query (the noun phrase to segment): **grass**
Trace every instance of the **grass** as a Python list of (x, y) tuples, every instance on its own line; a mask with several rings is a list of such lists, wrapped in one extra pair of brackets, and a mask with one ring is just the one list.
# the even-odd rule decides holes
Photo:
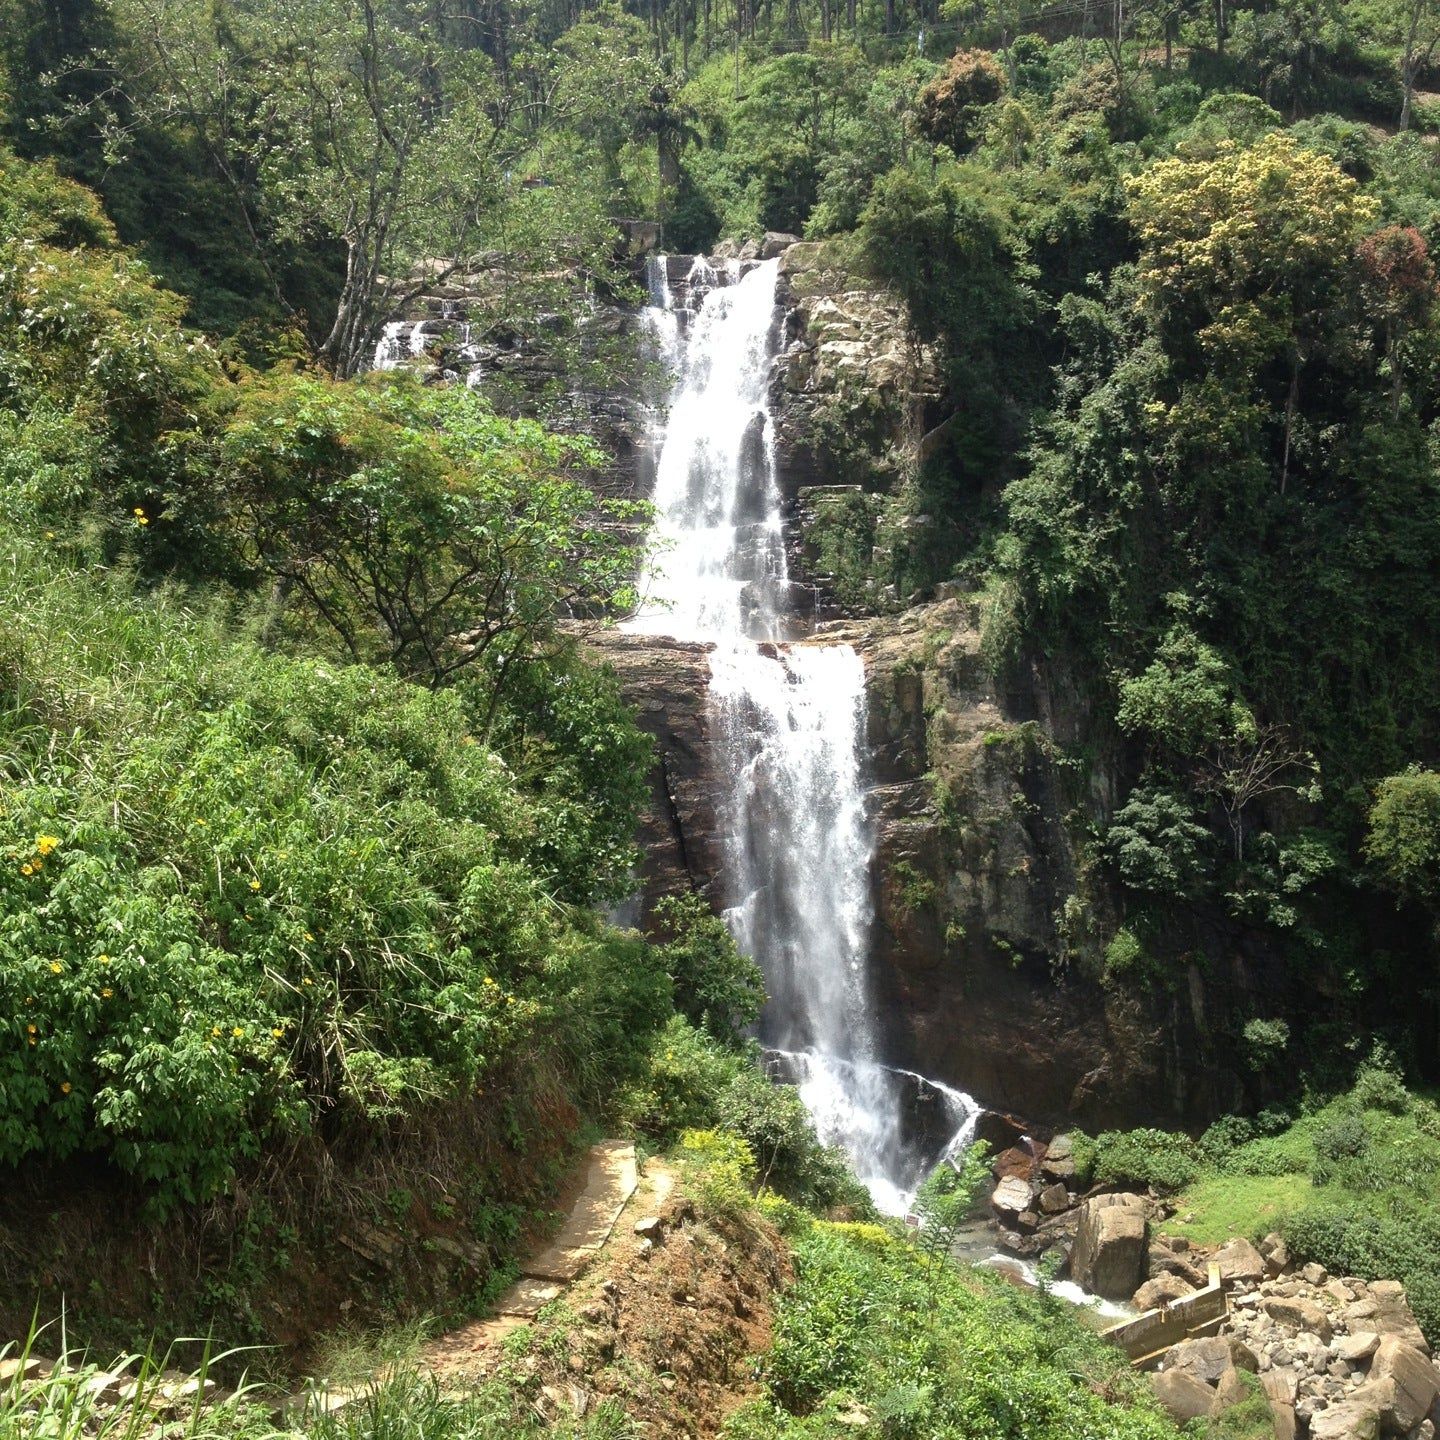
[(1239, 1234), (1253, 1240), (1276, 1229), (1284, 1216), (1322, 1197), (1306, 1174), (1293, 1174), (1277, 1176), (1249, 1176), (1207, 1175), (1174, 1197), (1175, 1215), (1160, 1225), (1161, 1233), (1182, 1236), (1199, 1245), (1221, 1244)]

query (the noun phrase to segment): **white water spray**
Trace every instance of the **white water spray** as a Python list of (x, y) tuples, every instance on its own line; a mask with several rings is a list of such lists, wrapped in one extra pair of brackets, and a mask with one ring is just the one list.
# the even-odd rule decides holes
[(647, 601), (630, 628), (713, 642), (711, 692), (719, 761), (729, 782), (724, 812), (726, 918), (739, 944), (760, 963), (770, 996), (759, 1030), (779, 1070), (795, 1081), (823, 1141), (842, 1146), (882, 1211), (903, 1213), (929, 1166), (968, 1145), (979, 1106), (959, 1092), (883, 1063), (867, 967), (872, 919), (870, 868), (874, 844), (861, 781), (865, 690), (861, 659), (850, 646), (794, 642), (804, 631), (787, 570), (769, 403), (778, 261), (731, 268), (722, 276), (697, 259), (682, 288), (684, 312), (673, 298), (666, 261), (652, 264), (647, 326), (660, 359), (677, 371), (663, 431), (657, 423), (656, 516), (641, 587)]

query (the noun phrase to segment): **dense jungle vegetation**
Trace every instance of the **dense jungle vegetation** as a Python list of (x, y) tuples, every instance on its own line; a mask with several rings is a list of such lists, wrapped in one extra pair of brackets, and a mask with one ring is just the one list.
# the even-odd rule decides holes
[[(1114, 987), (1145, 987), (1217, 941), (1280, 952), (1328, 998), (1302, 1026), (1260, 1015), (1246, 1032), (1255, 1070), (1284, 1090), (1301, 1064), (1351, 1070), (1379, 1028), (1412, 1071), (1434, 1067), (1440, 915), (1440, 491), (1436, 479), (1440, 344), (1433, 248), (1440, 235), (1440, 12), (1430, 0), (1032, 6), (1025, 0), (655, 0), (642, 7), (517, 0), (0, 0), (0, 880), (0, 1146), (10, 1223), (28, 1224), (76, 1174), (102, 1175), (121, 1218), (247, 1257), (239, 1280), (166, 1282), (126, 1299), (126, 1324), (223, 1322), (273, 1335), (260, 1295), (341, 1211), (421, 1172), (431, 1201), (474, 1217), (482, 1292), (539, 1210), (567, 1141), (597, 1122), (626, 1124), (659, 1145), (698, 1125), (744, 1137), (779, 1191), (817, 1207), (857, 1198), (836, 1159), (816, 1145), (794, 1092), (767, 1085), (737, 1035), (759, 1005), (758, 978), (702, 907), (677, 906), (660, 944), (598, 918), (628, 892), (650, 751), (607, 674), (567, 640), (565, 621), (625, 609), (644, 507), (598, 498), (586, 482), (604, 461), (564, 409), (575, 385), (630, 383), (636, 357), (587, 326), (588, 298), (635, 296), (613, 217), (659, 218), (672, 251), (786, 230), (828, 244), (840, 266), (899, 293), (944, 376), (915, 453), (870, 473), (862, 444), (845, 458), (866, 484), (831, 543), (838, 589), (879, 610), (953, 583), (981, 602), (994, 667), (1039, 667), (1085, 721), (1073, 761), (1105, 801), (1076, 812), (1090, 866), (1066, 915)], [(858, 1290), (922, 1291), (973, 1339), (1000, 1309), (898, 1256), (879, 1236), (794, 1224), (806, 1266), (764, 1403), (737, 1421), (736, 1435), (825, 1434), (802, 1418), (831, 1334), (815, 1316)], [(491, 281), (471, 302), (474, 329), (541, 356), (554, 385), (520, 397), (365, 374), (383, 323), (477, 255)], [(854, 1314), (843, 1382), (942, 1390), (974, 1380), (945, 1327), (878, 1341)], [(1094, 1418), (1063, 1388), (1070, 1363), (1028, 1310), (998, 1343), (1002, 1363), (1043, 1372), (1033, 1403), (1057, 1437)], [(1354, 1192), (1301, 1220), (1315, 1249), (1350, 1264), (1368, 1242)], [(1411, 1102), (1319, 1117), (1375, 1151)], [(1290, 1181), (1304, 1166), (1238, 1130), (1233, 1138)], [(59, 1274), (85, 1273), (93, 1254), (47, 1256)], [(973, 1417), (955, 1411), (944, 1434), (994, 1434)], [(1219, 1162), (1182, 1144), (1191, 1184)], [(98, 1277), (80, 1312), (114, 1306)], [(1130, 1434), (1166, 1433), (1139, 1410)]]

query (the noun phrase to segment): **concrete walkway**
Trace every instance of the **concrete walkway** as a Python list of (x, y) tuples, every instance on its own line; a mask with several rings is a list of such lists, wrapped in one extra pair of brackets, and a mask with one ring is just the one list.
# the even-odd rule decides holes
[(602, 1142), (590, 1148), (581, 1167), (585, 1183), (560, 1231), (544, 1249), (521, 1264), (521, 1278), (498, 1298), (492, 1317), (470, 1323), (435, 1340), (422, 1353), (426, 1365), (443, 1370), (474, 1356), (534, 1319), (542, 1308), (563, 1294), (611, 1237), (616, 1221), (639, 1183), (633, 1143), (614, 1140)]

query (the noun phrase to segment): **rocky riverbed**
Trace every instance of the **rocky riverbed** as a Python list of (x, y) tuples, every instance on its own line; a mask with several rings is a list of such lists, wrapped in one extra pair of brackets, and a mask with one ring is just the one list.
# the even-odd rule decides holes
[[(1060, 1271), (1087, 1291), (1113, 1301), (1128, 1302), (1138, 1312), (1161, 1310), (1203, 1289), (1215, 1275), (1227, 1301), (1214, 1333), (1184, 1340), (1167, 1350), (1152, 1374), (1157, 1395), (1179, 1424), (1251, 1402), (1258, 1386), (1269, 1406), (1277, 1440), (1377, 1440), (1382, 1437), (1433, 1440), (1440, 1422), (1440, 1374), (1400, 1282), (1331, 1275), (1318, 1264), (1295, 1264), (1281, 1235), (1269, 1234), (1257, 1245), (1239, 1236), (1218, 1247), (1203, 1247), (1157, 1229), (1173, 1210), (1158, 1196), (1105, 1188), (1079, 1192), (1070, 1142), (1063, 1134), (1046, 1145), (1032, 1140), (998, 1151), (990, 1208), (1000, 1249), (1028, 1259), (1055, 1250)], [(1000, 1133), (1000, 1117), (988, 1117), (990, 1130)]]

